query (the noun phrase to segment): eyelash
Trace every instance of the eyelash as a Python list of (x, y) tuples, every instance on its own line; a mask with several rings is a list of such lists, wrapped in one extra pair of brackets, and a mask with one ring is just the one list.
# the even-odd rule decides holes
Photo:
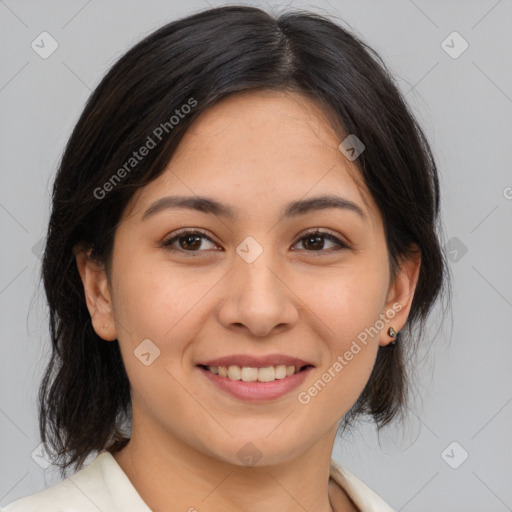
[[(200, 250), (188, 251), (180, 248), (176, 249), (171, 246), (181, 238), (190, 235), (199, 235), (201, 238), (206, 239), (215, 244), (215, 242), (203, 232), (197, 229), (193, 230), (183, 230), (172, 237), (163, 241), (161, 244), (162, 247), (175, 252), (196, 253), (205, 252)], [(311, 236), (321, 236), (339, 246), (339, 248), (334, 250), (350, 249), (349, 246), (330, 233), (317, 228), (302, 235), (294, 244), (294, 245)], [(333, 250), (306, 250), (306, 252), (320, 254), (318, 253), (326, 252), (331, 253)]]

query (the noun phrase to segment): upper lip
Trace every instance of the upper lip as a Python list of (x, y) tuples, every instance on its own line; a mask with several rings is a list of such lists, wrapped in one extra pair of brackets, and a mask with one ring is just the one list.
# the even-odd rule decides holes
[(262, 367), (282, 365), (300, 367), (309, 365), (314, 366), (313, 364), (309, 362), (296, 357), (279, 354), (274, 354), (263, 356), (255, 356), (243, 354), (234, 355), (226, 356), (202, 362), (197, 365), (217, 367), (218, 366), (229, 366), (236, 365), (242, 367)]

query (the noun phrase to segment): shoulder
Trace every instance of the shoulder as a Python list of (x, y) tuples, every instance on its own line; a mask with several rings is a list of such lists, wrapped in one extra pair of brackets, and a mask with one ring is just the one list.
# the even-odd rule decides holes
[(341, 466), (331, 459), (330, 472), (330, 476), (339, 486), (343, 488), (360, 510), (366, 512), (395, 512), (393, 508), (389, 505), (367, 485), (348, 470)]
[(102, 453), (90, 464), (73, 475), (55, 485), (17, 500), (2, 508), (0, 512), (92, 512), (117, 510), (113, 505), (104, 477), (105, 463), (111, 455), (107, 453)]

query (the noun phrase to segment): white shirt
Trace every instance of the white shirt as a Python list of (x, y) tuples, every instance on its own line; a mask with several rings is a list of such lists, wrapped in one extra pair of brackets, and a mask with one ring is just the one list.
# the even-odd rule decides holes
[[(2, 508), (0, 512), (152, 512), (142, 499), (125, 473), (115, 459), (108, 451), (100, 453), (88, 466), (81, 469), (73, 475), (50, 487), (19, 499)], [(363, 512), (396, 512), (387, 504), (370, 488), (346, 469), (331, 460), (330, 476), (350, 497), (359, 509)]]

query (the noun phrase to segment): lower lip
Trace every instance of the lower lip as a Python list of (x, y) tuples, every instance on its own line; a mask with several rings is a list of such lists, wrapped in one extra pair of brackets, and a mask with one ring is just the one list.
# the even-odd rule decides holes
[(214, 384), (223, 391), (239, 399), (256, 402), (272, 400), (282, 397), (296, 388), (303, 382), (313, 367), (309, 367), (291, 376), (269, 382), (245, 382), (241, 380), (234, 380), (227, 377), (222, 377), (198, 366), (197, 369)]

